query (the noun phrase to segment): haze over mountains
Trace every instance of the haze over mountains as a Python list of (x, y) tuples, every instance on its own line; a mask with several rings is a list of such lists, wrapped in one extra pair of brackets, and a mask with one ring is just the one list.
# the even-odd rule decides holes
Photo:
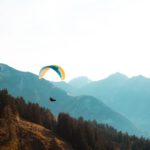
[(150, 108), (149, 110), (150, 102), (150, 79), (145, 77), (141, 75), (130, 78), (129, 78), (123, 74), (119, 73), (115, 73), (106, 78), (102, 80), (97, 81), (93, 81), (86, 85), (78, 89), (75, 87), (74, 91), (72, 90), (68, 91), (73, 95), (90, 95), (102, 100), (102, 101), (114, 110), (124, 115), (140, 128), (142, 129), (150, 132), (150, 117), (149, 119), (150, 113)]
[[(56, 115), (60, 112), (66, 112), (75, 117), (79, 117), (81, 116), (85, 118), (86, 119), (94, 120), (95, 119), (99, 122), (107, 123), (120, 130), (129, 132), (130, 134), (134, 134), (141, 135), (141, 132), (126, 118), (118, 113), (114, 111), (103, 103), (100, 99), (98, 99), (95, 97), (86, 95), (78, 96), (71, 96), (65, 91), (57, 87), (52, 83), (44, 79), (40, 80), (39, 81), (38, 76), (28, 72), (21, 72), (14, 69), (6, 65), (2, 64), (0, 64), (0, 88), (7, 88), (10, 93), (11, 94), (15, 96), (22, 96), (27, 100), (34, 102), (38, 102), (41, 105), (47, 108), (51, 108), (49, 109)], [(52, 97), (58, 100), (54, 103), (50, 103), (48, 99), (50, 98), (48, 97)], [(68, 86), (66, 83), (64, 84)]]

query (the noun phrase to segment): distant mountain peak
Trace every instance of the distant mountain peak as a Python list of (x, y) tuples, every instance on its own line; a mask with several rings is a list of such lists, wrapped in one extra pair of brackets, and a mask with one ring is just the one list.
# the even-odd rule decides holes
[(119, 72), (115, 72), (117, 73), (112, 74), (109, 76), (107, 77), (110, 78), (126, 78), (127, 80), (128, 77), (126, 75)]
[(17, 70), (5, 64), (1, 63), (0, 64), (0, 76), (1, 78), (5, 76), (6, 78), (6, 76), (10, 76)]
[(1, 63), (0, 64), (0, 71), (3, 69), (11, 68), (11, 67), (5, 64)]
[(140, 74), (141, 75), (134, 76), (130, 79), (146, 79), (146, 77)]
[(75, 78), (69, 81), (72, 82), (70, 81), (74, 80), (82, 79), (90, 81), (92, 80), (90, 79), (86, 76), (80, 76)]
[(14, 68), (9, 66), (9, 65), (1, 63), (0, 64), (0, 72), (2, 72), (6, 73), (10, 71), (19, 71), (20, 73), (20, 71)]
[(85, 76), (81, 76), (76, 78), (75, 78), (69, 81), (69, 84), (74, 87), (79, 88), (80, 88), (86, 85), (92, 81), (87, 77)]

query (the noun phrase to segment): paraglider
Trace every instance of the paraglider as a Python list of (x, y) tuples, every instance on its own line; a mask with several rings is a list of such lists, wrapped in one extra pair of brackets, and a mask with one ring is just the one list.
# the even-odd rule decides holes
[(49, 69), (53, 69), (55, 72), (56, 70), (56, 72), (63, 81), (65, 78), (65, 73), (63, 69), (61, 69), (63, 68), (57, 65), (49, 65), (51, 66), (46, 66), (42, 67), (39, 73), (39, 79), (42, 79)]
[(52, 102), (56, 101), (57, 100), (51, 97), (50, 98), (49, 100)]

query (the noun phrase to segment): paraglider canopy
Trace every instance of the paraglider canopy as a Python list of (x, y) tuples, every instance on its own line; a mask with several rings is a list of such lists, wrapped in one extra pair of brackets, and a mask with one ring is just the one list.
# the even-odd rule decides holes
[(51, 66), (46, 66), (42, 67), (39, 73), (39, 79), (42, 79), (47, 72), (50, 68), (54, 70), (59, 76), (63, 81), (65, 78), (65, 73), (63, 69), (61, 69), (63, 68), (57, 65), (49, 65)]

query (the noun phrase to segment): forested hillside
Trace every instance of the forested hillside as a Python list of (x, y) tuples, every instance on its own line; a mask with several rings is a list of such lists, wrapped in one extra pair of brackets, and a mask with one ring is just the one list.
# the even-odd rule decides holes
[[(87, 121), (80, 117), (79, 119), (75, 119), (64, 113), (59, 114), (58, 118), (55, 118), (51, 112), (47, 109), (41, 107), (37, 104), (30, 103), (26, 103), (22, 97), (15, 98), (8, 94), (8, 90), (1, 90), (0, 93), (0, 147), (2, 150), (11, 148), (9, 146), (13, 147), (14, 150), (25, 149), (31, 150), (37, 148), (41, 150), (46, 150), (51, 149), (55, 150), (59, 149), (72, 150), (70, 149), (79, 150), (150, 150), (150, 141), (146, 139), (142, 138), (138, 138), (135, 136), (129, 136), (128, 134), (124, 134), (105, 124), (99, 124), (95, 121)], [(35, 144), (39, 143), (39, 145)]]

